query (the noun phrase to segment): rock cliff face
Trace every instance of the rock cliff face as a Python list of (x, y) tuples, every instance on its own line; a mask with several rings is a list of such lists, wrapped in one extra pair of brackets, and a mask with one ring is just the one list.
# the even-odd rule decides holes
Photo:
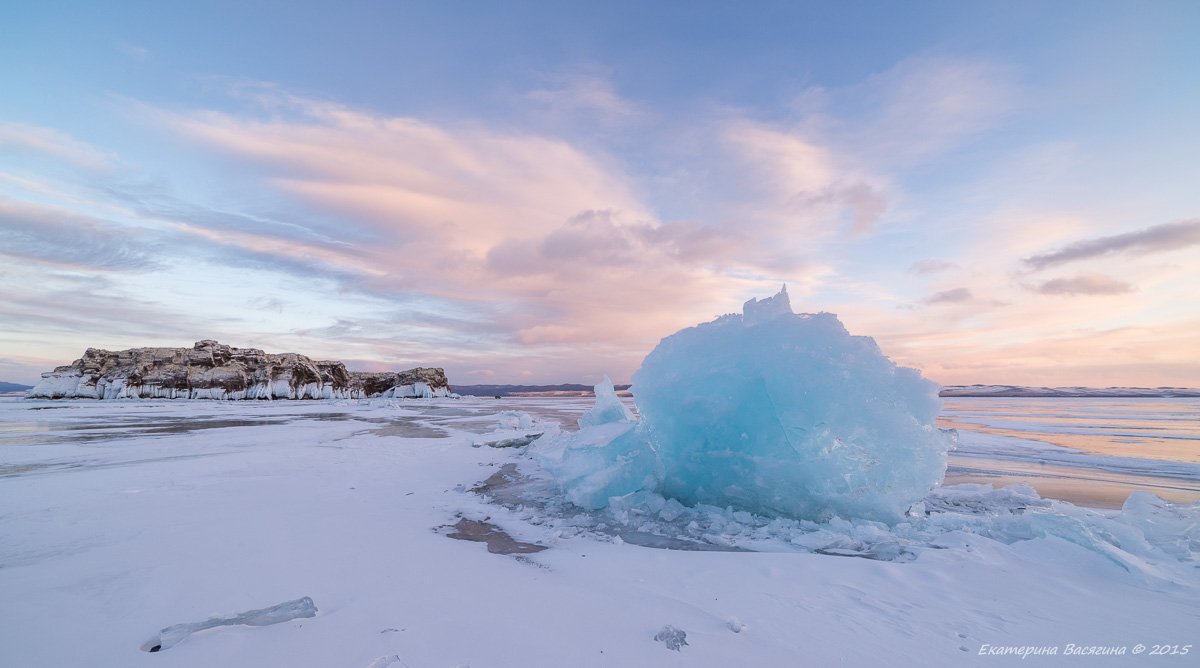
[(42, 381), (26, 394), (30, 398), (84, 398), (107, 399), (139, 398), (242, 399), (318, 399), (386, 397), (424, 397), (449, 396), (448, 382), (441, 368), (418, 368), (400, 372), (374, 373), (349, 372), (339, 361), (314, 361), (303, 355), (292, 353), (270, 354), (258, 349), (230, 347), (211, 340), (201, 340), (191, 348), (138, 348), (120, 351), (88, 349), (80, 359), (42, 375)]
[(412, 397), (431, 398), (437, 396), (449, 396), (449, 384), (442, 368), (418, 368), (397, 372), (350, 372), (350, 385), (356, 396), (373, 397)]

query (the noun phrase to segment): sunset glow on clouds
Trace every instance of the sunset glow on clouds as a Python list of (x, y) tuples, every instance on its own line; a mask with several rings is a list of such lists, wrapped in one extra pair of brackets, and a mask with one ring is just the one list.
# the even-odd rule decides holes
[[(930, 4), (899, 18), (924, 26), (907, 39), (870, 40), (862, 19), (788, 5), (771, 8), (773, 28), (753, 9), (732, 17), (722, 8), (677, 24), (668, 11), (624, 7), (579, 18), (554, 5), (513, 16), (495, 6), (462, 17), (436, 6), (364, 9), (323, 22), (315, 9), (280, 19), (266, 10), (239, 13), (226, 43), (209, 42), (224, 13), (185, 18), (168, 8), (100, 16), (82, 9), (67, 19), (33, 6), (13, 12), (18, 36), (3, 47), (0, 84), (15, 94), (0, 102), (0, 379), (26, 382), (92, 346), (187, 345), (200, 338), (348, 361), (353, 368), (444, 366), (452, 382), (588, 382), (606, 373), (623, 382), (661, 337), (788, 286), (796, 310), (837, 312), (853, 333), (874, 336), (887, 354), (943, 383), (1200, 386), (1200, 132), (1200, 81), (1180, 59), (1200, 57), (1181, 24), (1200, 18), (1193, 4), (1163, 3), (1147, 14), (1111, 4), (959, 8)], [(627, 21), (647, 27), (636, 39), (616, 29)], [(829, 40), (848, 35), (862, 39), (859, 51)]]

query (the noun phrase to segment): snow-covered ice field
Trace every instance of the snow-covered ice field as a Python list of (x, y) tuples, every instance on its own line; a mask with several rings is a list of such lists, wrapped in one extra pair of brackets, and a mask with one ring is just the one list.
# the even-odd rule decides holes
[[(556, 422), (570, 428), (591, 402), (586, 399), (483, 399), (361, 402), (37, 401), (0, 399), (0, 666), (460, 666), (608, 666), (991, 665), (1021, 661), (1006, 648), (1056, 649), (1025, 660), (1076, 665), (1194, 665), (1200, 639), (1200, 587), (1194, 515), (1133, 514), (1154, 544), (1136, 544), (1115, 511), (1061, 510), (1021, 490), (989, 494), (976, 487), (930, 498), (930, 514), (952, 507), (954, 523), (916, 518), (910, 528), (865, 524), (821, 527), (665, 507), (636, 506), (586, 513), (557, 502), (524, 449), (482, 445), (524, 437)], [(1015, 462), (1025, 453), (1011, 435), (979, 433), (963, 437), (967, 459)], [(1078, 471), (1099, 454), (1063, 450), (1039, 441), (1029, 447), (1028, 463), (1063, 456)], [(165, 628), (221, 620), (154, 652), (145, 651)], [(496, 548), (536, 544), (546, 550), (493, 554), (485, 542), (450, 538), (473, 528), (492, 532)], [(678, 651), (657, 640), (668, 625), (687, 634)], [(1189, 654), (1149, 655), (1155, 646), (1190, 646)], [(703, 549), (646, 548), (656, 530), (665, 544)], [(1160, 466), (1188, 478), (1186, 462)], [(1069, 654), (1119, 648), (1123, 656)], [(316, 616), (304, 616), (303, 596), (312, 598)]]

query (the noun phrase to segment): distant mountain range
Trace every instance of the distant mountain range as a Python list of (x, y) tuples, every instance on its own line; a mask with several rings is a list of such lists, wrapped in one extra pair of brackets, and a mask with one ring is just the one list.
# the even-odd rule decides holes
[(969, 386), (944, 386), (939, 394), (943, 397), (1077, 397), (1112, 398), (1127, 398), (1148, 397), (1155, 398), (1190, 397), (1200, 397), (1200, 389), (1168, 387), (1148, 388), (1126, 387), (1093, 388), (1081, 387), (1033, 387), (1002, 385), (971, 385)]
[[(1097, 388), (1077, 387), (1061, 387), (1057, 388), (1002, 385), (971, 385), (967, 386), (944, 386), (940, 394), (944, 397), (1092, 397), (1100, 398), (1173, 397), (1200, 397), (1200, 389), (1168, 387), (1148, 388), (1122, 387)], [(521, 396), (592, 396), (593, 386), (584, 384), (558, 384), (554, 385), (452, 385), (452, 391), (465, 396), (487, 396), (498, 397)], [(619, 393), (629, 392), (630, 385), (615, 385)]]
[[(451, 390), (458, 394), (466, 396), (491, 396), (496, 397), (519, 396), (592, 396), (594, 386), (583, 384), (531, 385), (452, 385)], [(615, 389), (620, 393), (629, 390), (630, 385), (615, 385)]]
[[(1157, 397), (1163, 398), (1184, 397), (1200, 398), (1200, 389), (1169, 387), (1146, 388), (1126, 387), (1093, 388), (1081, 387), (1036, 387), (1001, 385), (971, 385), (967, 386), (944, 386), (939, 394), (943, 397), (1081, 397), (1114, 398)], [(483, 384), (479, 385), (452, 385), (451, 390), (461, 395), (498, 397), (519, 396), (592, 396), (593, 386), (585, 384), (530, 385), (517, 385)], [(0, 381), (0, 394), (25, 393), (33, 386)], [(628, 393), (631, 385), (615, 385), (618, 394)]]

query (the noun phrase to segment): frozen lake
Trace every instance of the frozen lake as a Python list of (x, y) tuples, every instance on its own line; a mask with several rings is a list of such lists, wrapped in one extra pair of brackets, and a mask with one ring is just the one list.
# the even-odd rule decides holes
[[(520, 449), (486, 447), (558, 423), (569, 425), (592, 403), (589, 399), (511, 399), (356, 402), (0, 401), (0, 664), (19, 666), (70, 665), (83, 656), (94, 666), (164, 665), (395, 666), (870, 665), (898, 655), (923, 666), (995, 661), (977, 654), (985, 645), (1102, 646), (1191, 642), (1200, 616), (1200, 587), (1188, 538), (1171, 548), (1182, 562), (1159, 552), (1126, 553), (1094, 538), (1129, 540), (1127, 525), (1047, 514), (1047, 524), (1019, 524), (1036, 498), (1000, 495), (1000, 516), (956, 530), (892, 533), (880, 525), (802, 526), (719, 513), (695, 531), (668, 506), (643, 524), (625, 511), (620, 531), (606, 525), (616, 515), (565, 515), (533, 497), (490, 495), (484, 483), (531, 470)], [(1047, 496), (1063, 480), (1064, 496), (1108, 508), (1120, 490), (1139, 488), (1195, 495), (1195, 400), (959, 400), (948, 401), (944, 417), (962, 432), (962, 447), (953, 456), (949, 480), (1030, 481)], [(649, 549), (653, 531), (674, 526), (717, 550)], [(687, 644), (675, 652), (653, 639), (668, 625), (686, 632)], [(1160, 663), (1183, 666), (1179, 657), (1164, 656)], [(679, 546), (670, 535), (657, 544)]]
[(1173, 501), (1190, 503), (1200, 499), (1200, 399), (1113, 398), (946, 398), (940, 426), (959, 429), (960, 445), (951, 455), (946, 484), (961, 482), (987, 482), (998, 486), (1021, 482), (1029, 483), (1044, 496), (1096, 507), (1118, 508), (1133, 489), (1148, 490)]
[[(951, 453), (947, 482), (984, 482), (1002, 485), (1025, 481), (1045, 496), (1098, 507), (1117, 508), (1132, 489), (1144, 489), (1179, 503), (1200, 500), (1200, 399), (1024, 398), (954, 398), (946, 399), (940, 425), (960, 430), (959, 447)], [(591, 405), (591, 398), (541, 398), (476, 399), (438, 404), (405, 403), (405, 415), (379, 416), (324, 402), (189, 402), (186, 409), (178, 401), (108, 403), (0, 399), (0, 477), (44, 469), (61, 470), (113, 464), (109, 457), (57, 458), (58, 446), (112, 443), (240, 427), (263, 427), (304, 421), (333, 422), (351, 420), (361, 423), (359, 433), (415, 437), (444, 437), (446, 424), (463, 431), (493, 429), (492, 416), (503, 410), (516, 410), (572, 428), (575, 420)], [(13, 446), (50, 446), (29, 450)]]

